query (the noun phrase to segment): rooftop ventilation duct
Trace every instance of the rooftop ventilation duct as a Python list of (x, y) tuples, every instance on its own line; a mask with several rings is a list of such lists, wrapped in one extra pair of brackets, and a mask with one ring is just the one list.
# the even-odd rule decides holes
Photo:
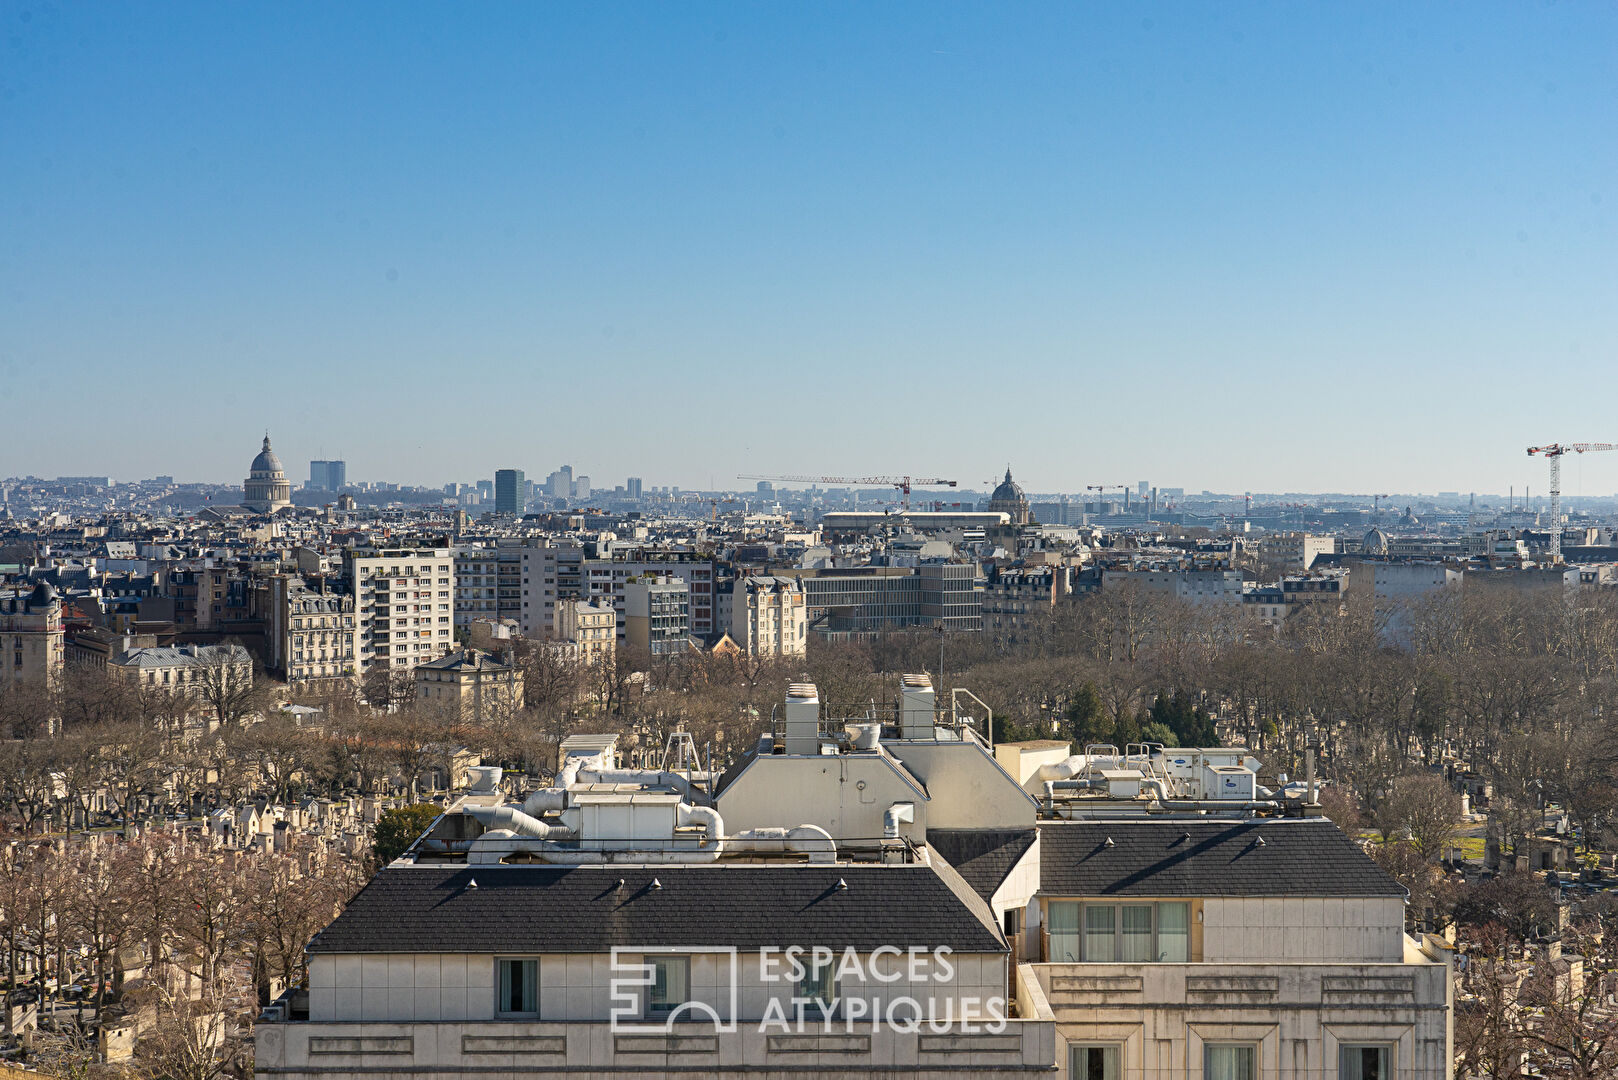
[(901, 677), (900, 718), (901, 738), (905, 740), (934, 740), (935, 693), (929, 677), (924, 674), (908, 674)]
[(785, 704), (785, 728), (784, 749), (786, 754), (798, 756), (816, 756), (819, 752), (819, 701), (817, 688), (811, 683), (794, 683), (789, 686)]

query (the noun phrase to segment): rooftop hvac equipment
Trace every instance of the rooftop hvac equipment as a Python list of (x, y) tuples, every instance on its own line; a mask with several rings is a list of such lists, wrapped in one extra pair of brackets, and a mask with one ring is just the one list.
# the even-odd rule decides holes
[(1228, 800), (1251, 801), (1255, 799), (1256, 775), (1252, 770), (1236, 765), (1210, 765), (1204, 765), (1202, 781), (1203, 785), (1202, 797), (1206, 800)]
[(924, 674), (906, 674), (901, 678), (900, 711), (901, 738), (905, 740), (934, 740), (935, 693), (929, 677)]
[(794, 683), (789, 686), (785, 706), (784, 750), (787, 755), (804, 756), (813, 756), (819, 753), (819, 707), (818, 690), (813, 683)]

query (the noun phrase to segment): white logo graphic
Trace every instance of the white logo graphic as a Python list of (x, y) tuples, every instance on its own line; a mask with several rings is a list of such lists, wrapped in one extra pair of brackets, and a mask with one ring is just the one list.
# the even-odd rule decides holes
[[(675, 1023), (707, 1020), (718, 1033), (735, 1033), (739, 993), (739, 961), (735, 947), (705, 949), (614, 946), (611, 951), (610, 1026), (614, 1033), (662, 1034), (671, 1032)], [(712, 999), (720, 1006), (692, 999), (690, 978), (693, 962), (711, 962), (715, 980)]]

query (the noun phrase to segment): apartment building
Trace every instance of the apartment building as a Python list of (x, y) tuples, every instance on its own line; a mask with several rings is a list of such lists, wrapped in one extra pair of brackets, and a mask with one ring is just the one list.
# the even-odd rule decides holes
[(1243, 579), (1239, 571), (1205, 570), (1107, 570), (1101, 571), (1101, 591), (1125, 587), (1135, 587), (1147, 593), (1170, 596), (1194, 607), (1241, 605), (1243, 601)]
[(628, 647), (655, 657), (678, 654), (688, 650), (692, 633), (690, 613), (690, 588), (685, 580), (676, 577), (647, 575), (624, 582), (626, 642)]
[(1336, 539), (1331, 536), (1314, 535), (1301, 532), (1283, 532), (1264, 535), (1258, 541), (1259, 556), (1263, 559), (1293, 572), (1305, 572), (1311, 569), (1319, 557), (1333, 555), (1337, 552)]
[(497, 541), (492, 545), (465, 545), (454, 548), (455, 581), (454, 626), (461, 632), (475, 619), (497, 620), (514, 619), (521, 623), (523, 582), (525, 573), (524, 552), (528, 550), (517, 544)]
[[(807, 683), (791, 687), (774, 727), (708, 791), (689, 774), (621, 768), (615, 735), (567, 739), (557, 783), (508, 804), (488, 774), (309, 944), (310, 985), (273, 1004), (256, 1029), (259, 1076), (348, 1077), (379, 1065), (398, 1073), (666, 1077), (700, 1075), (837, 1078), (876, 1073), (920, 1078), (1046, 1076), (1071, 1080), (1450, 1080), (1452, 975), (1445, 946), (1404, 934), (1404, 892), (1307, 799), (1264, 810), (1238, 795), (1257, 764), (1240, 749), (1085, 757), (1056, 742), (989, 748), (975, 719), (941, 706), (925, 676), (905, 676), (896, 702), (839, 714)], [(1174, 809), (1194, 793), (1201, 811)]]
[(810, 631), (828, 638), (869, 638), (897, 629), (943, 626), (949, 633), (982, 630), (982, 597), (975, 564), (932, 561), (913, 567), (866, 567), (776, 571), (776, 575), (800, 579), (804, 590)]
[(200, 697), (213, 679), (221, 679), (233, 686), (247, 686), (252, 684), (252, 658), (241, 645), (183, 645), (175, 647), (155, 647), (130, 649), (109, 660), (105, 668), (110, 676), (141, 687)]
[(1048, 614), (1060, 599), (1068, 597), (1074, 590), (1073, 567), (1064, 565), (1040, 565), (996, 568), (991, 571), (981, 597), (981, 617), (986, 628), (1006, 630), (1023, 628), (1034, 623), (1041, 614)]
[(562, 601), (558, 609), (557, 626), (554, 644), (567, 647), (570, 658), (584, 664), (610, 663), (615, 655), (617, 642), (617, 612), (610, 606), (578, 600)]
[(358, 635), (354, 596), (329, 589), (322, 578), (314, 588), (297, 575), (275, 574), (258, 579), (255, 583), (269, 651), (268, 669), (281, 673), (290, 685), (303, 687), (330, 680), (353, 679), (358, 673)]
[(443, 655), (453, 647), (454, 600), (456, 579), (453, 554), (449, 548), (363, 548), (346, 552), (345, 565), (353, 588), (358, 670), (362, 676), (376, 665), (405, 670)]
[(34, 682), (44, 685), (55, 685), (65, 663), (65, 637), (61, 602), (53, 585), (42, 582), (36, 585), (8, 591), (0, 596), (0, 682), (15, 684)]
[(522, 548), (522, 607), (516, 614), (525, 636), (555, 638), (558, 634), (556, 612), (563, 602), (581, 600), (613, 607), (617, 615), (617, 632), (620, 643), (626, 639), (624, 583), (649, 574), (675, 577), (687, 583), (690, 595), (690, 633), (706, 638), (716, 636), (719, 628), (715, 618), (716, 568), (711, 558), (692, 551), (629, 548), (613, 551), (606, 557), (595, 557), (581, 543), (565, 542)]
[(473, 650), (458, 650), (438, 659), (416, 666), (415, 673), (418, 700), (453, 710), (457, 719), (473, 724), (508, 718), (522, 706), (524, 684), (521, 672), (490, 655)]
[(748, 655), (780, 658), (805, 655), (807, 648), (807, 608), (801, 582), (792, 578), (763, 575), (754, 575), (721, 584), (720, 605), (728, 617), (720, 623), (735, 645)]

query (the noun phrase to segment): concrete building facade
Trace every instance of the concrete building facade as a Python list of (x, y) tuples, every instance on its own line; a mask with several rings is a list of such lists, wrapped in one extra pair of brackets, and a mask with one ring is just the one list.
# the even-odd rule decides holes
[(354, 612), (357, 632), (356, 657), (361, 677), (376, 665), (405, 670), (443, 655), (453, 647), (454, 600), (456, 579), (453, 554), (449, 548), (362, 548), (345, 552), (345, 566), (354, 590)]

